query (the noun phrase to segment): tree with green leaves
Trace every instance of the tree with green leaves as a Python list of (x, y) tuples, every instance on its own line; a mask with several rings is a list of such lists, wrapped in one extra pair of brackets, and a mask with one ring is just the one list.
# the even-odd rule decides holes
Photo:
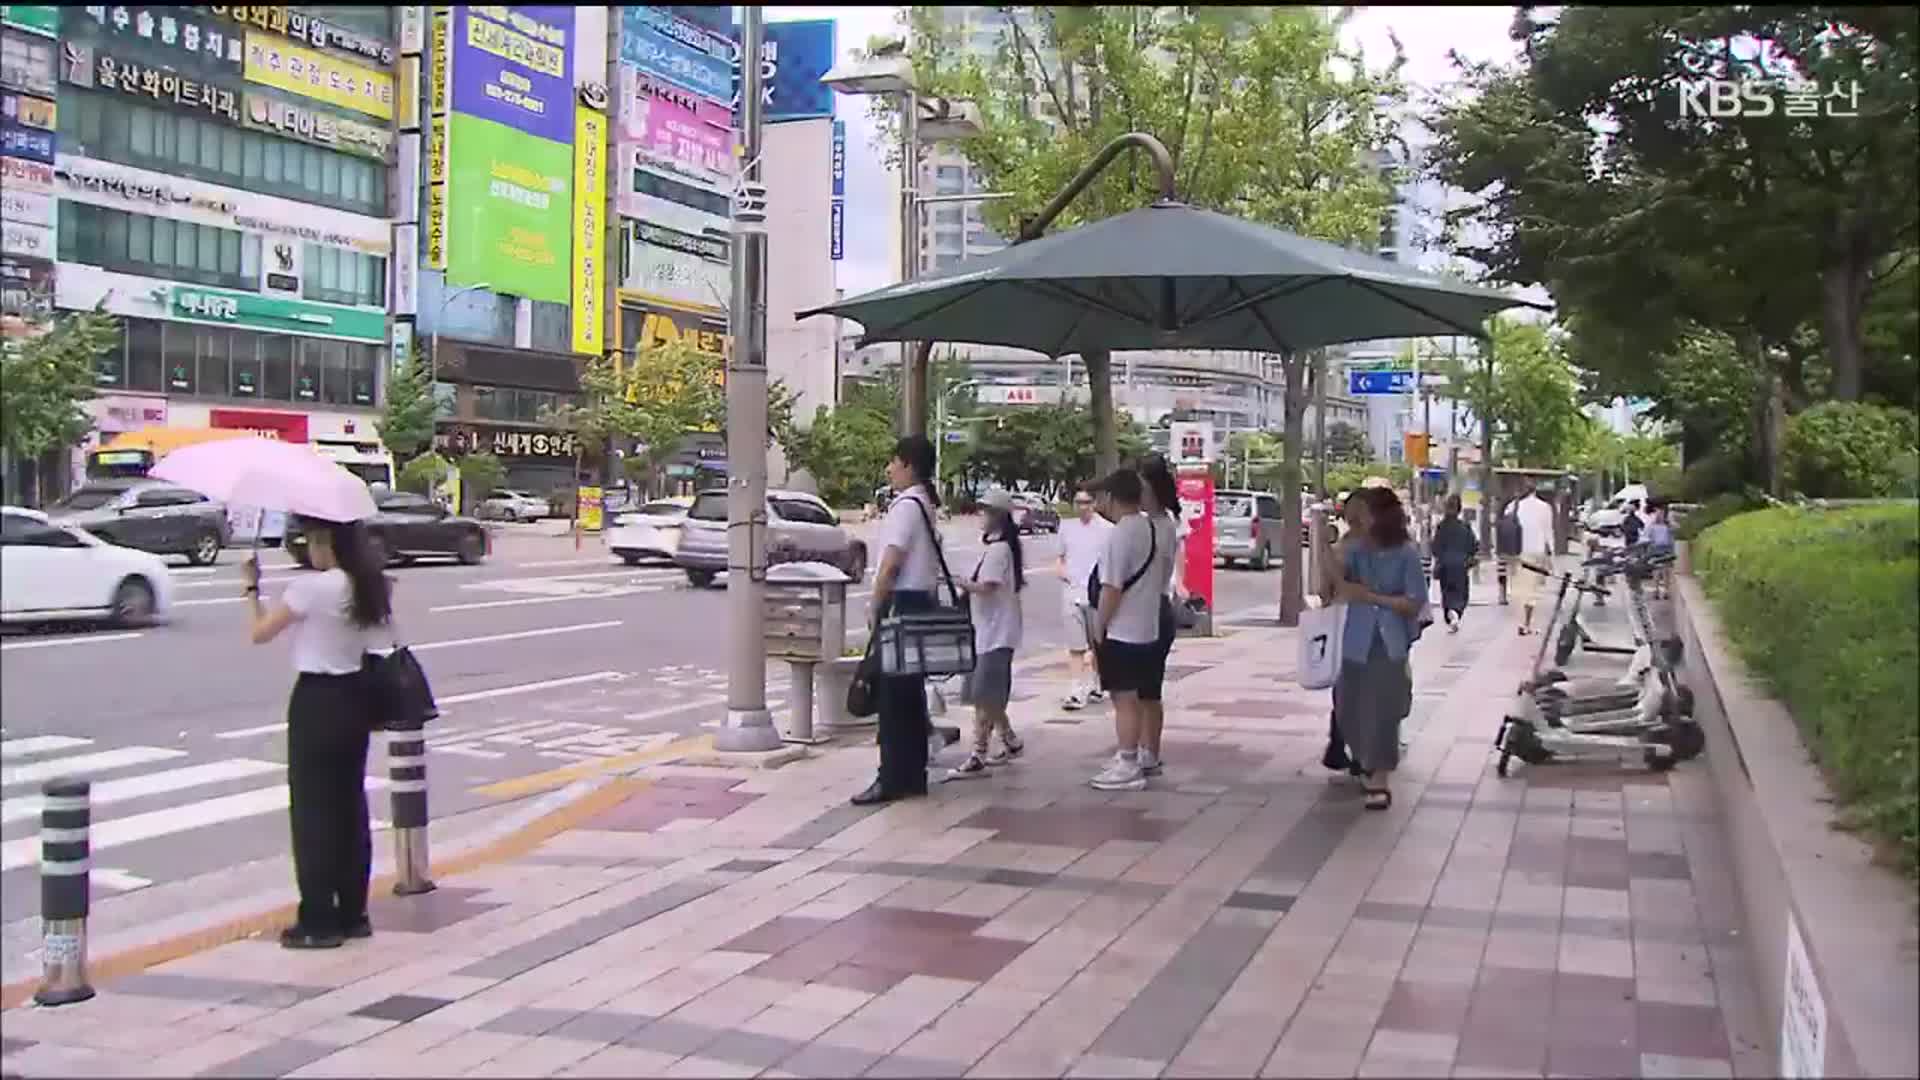
[[(1009, 7), (998, 49), (983, 58), (961, 47), (958, 24), (939, 6), (905, 8), (914, 73), (922, 92), (978, 105), (982, 133), (960, 147), (989, 189), (1013, 196), (982, 205), (986, 224), (1011, 237), (1111, 140), (1131, 131), (1153, 134), (1170, 152), (1182, 201), (1336, 243), (1374, 248), (1393, 195), (1376, 161), (1394, 140), (1395, 110), (1404, 99), (1399, 56), (1382, 72), (1343, 50), (1338, 37), (1347, 13), (1328, 19), (1316, 8), (1264, 7), (1051, 6)], [(1159, 196), (1152, 169), (1136, 155), (1107, 171), (1067, 207), (1055, 225), (1066, 228), (1146, 206)], [(1118, 419), (1112, 406), (1110, 353), (1086, 353), (1097, 471), (1112, 469), (1119, 462)], [(1288, 473), (1300, 474), (1301, 424), (1309, 399), (1307, 355), (1285, 356)], [(1302, 608), (1299, 552), (1290, 546), (1283, 571), (1283, 619)], [(1283, 490), (1283, 514), (1298, 527), (1298, 484)], [(875, 99), (882, 129), (893, 131), (892, 102)]]
[(864, 505), (874, 488), (884, 482), (885, 467), (895, 444), (894, 414), (898, 403), (897, 391), (883, 384), (850, 386), (838, 408), (818, 407), (811, 424), (805, 429), (790, 428), (781, 441), (789, 463), (812, 474), (822, 497), (836, 507)]
[(475, 452), (462, 455), (456, 465), (461, 478), (462, 497), (469, 508), (483, 501), (505, 481), (507, 469), (496, 455), (484, 452)]
[(50, 450), (75, 444), (85, 437), (94, 425), (84, 405), (95, 396), (97, 362), (119, 341), (119, 319), (97, 311), (72, 313), (58, 318), (43, 332), (33, 337), (0, 339), (0, 443), (6, 462), (0, 462), (0, 472), (11, 485), (12, 473), (6, 461), (35, 462)]
[(383, 443), (396, 460), (409, 461), (433, 445), (437, 408), (430, 371), (415, 357), (407, 360), (400, 368), (389, 373), (381, 416), (374, 422)]
[(1327, 426), (1325, 434), (1327, 462), (1332, 463), (1359, 463), (1371, 460), (1373, 452), (1371, 443), (1366, 433), (1356, 426), (1343, 421), (1335, 421)]
[(406, 461), (400, 470), (397, 480), (400, 490), (429, 496), (439, 484), (443, 483), (453, 465), (446, 458), (435, 452), (429, 451), (417, 455)]
[(1465, 404), (1482, 423), (1492, 422), (1496, 436), (1495, 459), (1511, 459), (1524, 468), (1555, 468), (1564, 466), (1585, 437), (1588, 420), (1581, 410), (1579, 381), (1563, 353), (1561, 341), (1542, 324), (1497, 317), (1488, 322), (1489, 339), (1456, 358), (1437, 354), (1432, 361), (1447, 375), (1451, 396)]

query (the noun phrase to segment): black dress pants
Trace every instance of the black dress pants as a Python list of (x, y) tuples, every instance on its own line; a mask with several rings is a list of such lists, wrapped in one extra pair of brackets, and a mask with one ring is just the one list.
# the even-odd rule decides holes
[[(924, 676), (883, 676), (878, 680), (879, 704), (876, 727), (880, 753), (879, 781), (883, 790), (891, 794), (924, 794), (927, 789), (928, 743), (930, 731)], [(893, 613), (910, 613), (931, 610), (935, 605), (931, 592), (916, 590), (897, 590), (891, 595), (890, 606)]]
[(292, 846), (299, 897), (298, 927), (312, 933), (339, 933), (366, 918), (372, 851), (364, 780), (370, 740), (369, 709), (363, 676), (300, 673), (289, 703), (288, 768)]

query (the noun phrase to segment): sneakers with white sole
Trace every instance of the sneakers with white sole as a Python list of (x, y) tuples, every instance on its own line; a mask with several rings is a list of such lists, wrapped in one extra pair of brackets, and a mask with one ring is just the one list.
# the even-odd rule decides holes
[(1087, 692), (1085, 699), (1089, 704), (1098, 704), (1103, 703), (1107, 700), (1108, 694), (1103, 690), (1095, 689)]
[(1147, 781), (1137, 761), (1125, 756), (1117, 755), (1112, 763), (1089, 782), (1095, 789), (1112, 791), (1141, 790), (1145, 788)]
[(1009, 734), (1003, 738), (1000, 748), (989, 753), (984, 760), (988, 766), (996, 766), (1003, 765), (1020, 756), (1024, 750), (1024, 741), (1013, 735)]
[(973, 752), (959, 765), (949, 770), (946, 778), (950, 780), (983, 778), (989, 774), (989, 767), (987, 762), (979, 752)]
[(1164, 762), (1152, 751), (1142, 748), (1137, 753), (1137, 763), (1142, 774), (1149, 777), (1161, 775)]
[(1060, 707), (1066, 711), (1077, 711), (1085, 707), (1088, 702), (1078, 691), (1070, 694), (1062, 700)]

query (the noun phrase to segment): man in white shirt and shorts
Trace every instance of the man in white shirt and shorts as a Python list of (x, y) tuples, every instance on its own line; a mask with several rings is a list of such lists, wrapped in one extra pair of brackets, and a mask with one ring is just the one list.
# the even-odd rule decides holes
[(1543, 576), (1527, 566), (1536, 566), (1551, 572), (1555, 566), (1556, 535), (1554, 509), (1535, 489), (1531, 486), (1517, 507), (1516, 517), (1520, 526), (1522, 543), (1512, 587), (1513, 596), (1523, 605), (1522, 620), (1518, 632), (1523, 636), (1531, 633), (1533, 613), (1543, 582)]
[(1095, 511), (1095, 499), (1088, 485), (1081, 485), (1074, 493), (1075, 516), (1061, 524), (1058, 535), (1060, 550), (1055, 569), (1062, 580), (1062, 610), (1066, 628), (1070, 670), (1074, 679), (1074, 688), (1062, 703), (1062, 708), (1071, 711), (1105, 699), (1096, 672), (1090, 670), (1087, 645), (1092, 638), (1093, 610), (1089, 604), (1088, 581), (1098, 562), (1113, 524)]

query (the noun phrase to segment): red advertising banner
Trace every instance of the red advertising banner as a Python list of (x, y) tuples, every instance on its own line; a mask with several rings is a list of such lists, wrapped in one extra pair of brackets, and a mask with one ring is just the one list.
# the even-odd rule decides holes
[(308, 443), (308, 418), (305, 414), (255, 410), (221, 409), (210, 409), (210, 426), (219, 429), (247, 430), (263, 438), (298, 443)]
[(1185, 546), (1184, 582), (1189, 593), (1205, 600), (1209, 612), (1215, 611), (1214, 578), (1214, 556), (1215, 485), (1209, 468), (1203, 463), (1178, 468), (1177, 489), (1181, 502), (1182, 514), (1189, 531)]

